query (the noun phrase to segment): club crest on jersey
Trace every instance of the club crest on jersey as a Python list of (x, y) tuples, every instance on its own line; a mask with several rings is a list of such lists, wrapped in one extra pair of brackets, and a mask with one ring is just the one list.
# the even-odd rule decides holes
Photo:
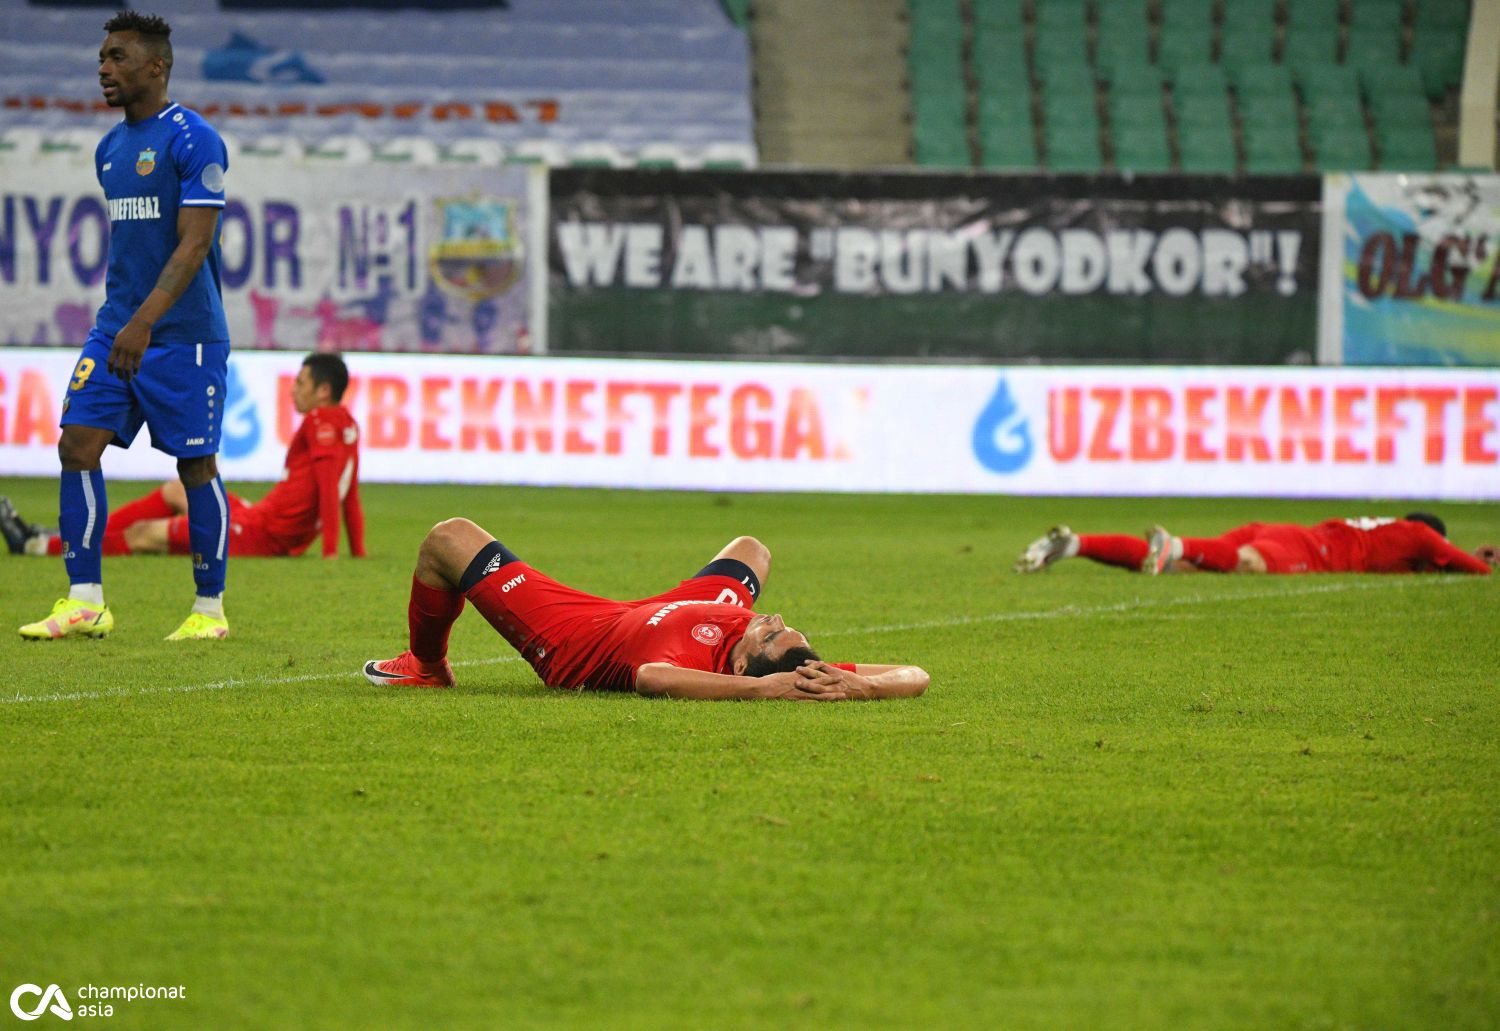
[(137, 158), (135, 168), (138, 174), (142, 176), (150, 175), (154, 170), (156, 162), (156, 150), (148, 148), (141, 151)]
[(707, 623), (701, 623), (693, 627), (690, 635), (699, 643), (710, 646), (718, 644), (723, 638), (722, 628), (715, 624)]

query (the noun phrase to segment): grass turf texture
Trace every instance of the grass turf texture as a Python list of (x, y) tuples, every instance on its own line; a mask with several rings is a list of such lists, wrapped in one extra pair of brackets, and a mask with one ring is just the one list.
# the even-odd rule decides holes
[[(187, 1000), (116, 1003), (114, 1027), (666, 1027), (1493, 1027), (1500, 1001), (1500, 821), (1496, 821), (1500, 581), (1492, 578), (1134, 576), (1075, 560), (1036, 577), (1009, 573), (1014, 554), (1053, 523), (1128, 533), (1159, 520), (1180, 533), (1214, 533), (1240, 522), (1399, 512), (1408, 506), (1313, 502), (734, 495), (373, 486), (365, 490), (372, 559), (242, 560), (231, 564), (227, 642), (162, 644), (188, 609), (190, 576), (182, 558), (108, 559), (104, 572), (118, 627), (109, 640), (26, 644), (6, 628), (0, 753), (0, 988), (57, 981), (78, 1007), (77, 984), (185, 984)], [(637, 597), (675, 583), (738, 532), (760, 535), (776, 554), (763, 609), (784, 612), (829, 658), (920, 662), (934, 687), (917, 701), (834, 705), (688, 703), (547, 691), (472, 611), (452, 636), (460, 684), (454, 692), (373, 689), (358, 675), (362, 660), (400, 652), (414, 547), (436, 518), (473, 516), (541, 568), (598, 593)], [(13, 627), (44, 614), (65, 583), (60, 562), (0, 557), (0, 613)], [(1500, 509), (1441, 505), (1456, 543), (1500, 542)], [(52, 481), (0, 480), (33, 519), (56, 511)], [(116, 502), (142, 493), (145, 485), (115, 483)]]

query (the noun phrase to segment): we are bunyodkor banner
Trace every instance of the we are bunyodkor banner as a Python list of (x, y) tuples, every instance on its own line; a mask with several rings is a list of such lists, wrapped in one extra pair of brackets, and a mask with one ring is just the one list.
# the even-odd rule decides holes
[(631, 352), (656, 354), (1024, 359), (1051, 362), (1309, 363), (1316, 348), (1321, 214), (1320, 180), (1314, 176), (1039, 176), (954, 173), (677, 172), (561, 168), (550, 173), (549, 352)]
[(1372, 174), (1328, 176), (1325, 236), (1342, 242), (1342, 248), (1325, 255), (1320, 358), (1328, 364), (1379, 365), (1500, 366), (1500, 175)]
[[(222, 223), (221, 278), (232, 343), (241, 348), (309, 350), (528, 353), (532, 348), (534, 293), (545, 285), (530, 269), (539, 259), (542, 226), (532, 224), (531, 201), (545, 202), (544, 173), (517, 166), (494, 168), (389, 164), (358, 166), (331, 161), (254, 158), (241, 155), (230, 158)], [(85, 339), (103, 298), (110, 220), (89, 152), (0, 157), (0, 356), (4, 345), (78, 345)]]
[[(1500, 377), (1492, 371), (1385, 369), (915, 366), (440, 356), (352, 355), (349, 406), (362, 428), (362, 476), (365, 480), (770, 491), (967, 492), (1013, 494), (1387, 497), (1500, 500)], [(276, 479), (297, 419), (289, 395), (301, 356), (254, 351), (233, 355), (219, 464), (230, 481)], [(75, 357), (55, 349), (15, 349), (0, 369), (0, 474), (55, 475), (57, 420)], [(131, 449), (106, 453), (105, 470), (114, 477), (164, 479), (173, 475), (173, 460), (149, 448), (145, 432)]]

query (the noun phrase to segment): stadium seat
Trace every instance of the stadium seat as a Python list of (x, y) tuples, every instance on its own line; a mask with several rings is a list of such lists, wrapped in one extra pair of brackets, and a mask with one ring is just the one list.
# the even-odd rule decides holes
[(489, 137), (468, 137), (455, 140), (446, 147), (443, 153), (443, 159), (447, 161), (477, 164), (491, 166), (501, 164), (505, 158), (505, 148), (499, 141)]
[(1289, 37), (1307, 31), (1319, 34), (1331, 32), (1336, 33), (1340, 17), (1340, 0), (1291, 0), (1286, 6), (1286, 29)]
[(987, 28), (991, 27), (1008, 30), (1021, 30), (1024, 26), (1024, 0), (971, 0), (971, 7), (976, 26)]
[(1103, 166), (1103, 158), (1096, 126), (1091, 132), (1086, 128), (1059, 129), (1047, 133), (1047, 167), (1055, 171), (1078, 172), (1098, 172)]
[(1238, 109), (1242, 123), (1247, 129), (1256, 128), (1268, 130), (1290, 129), (1294, 135), (1298, 124), (1298, 112), (1295, 96), (1289, 86), (1284, 92), (1253, 95), (1242, 95), (1238, 97)]
[(1269, 19), (1262, 23), (1227, 22), (1222, 26), (1220, 41), (1220, 63), (1231, 71), (1240, 67), (1266, 64), (1273, 61), (1276, 41), (1275, 23)]
[(1350, 10), (1349, 26), (1351, 30), (1360, 30), (1383, 31), (1399, 37), (1402, 29), (1404, 0), (1353, 0)]
[(1290, 93), (1292, 86), (1292, 76), (1288, 66), (1265, 62), (1256, 64), (1248, 64), (1228, 69), (1228, 77), (1242, 105), (1246, 97), (1277, 96)]
[(1174, 96), (1209, 96), (1222, 98), (1228, 87), (1228, 79), (1222, 66), (1205, 62), (1191, 62), (1177, 67), (1172, 74), (1172, 83)]
[(1034, 169), (1040, 164), (1033, 134), (1029, 131), (985, 136), (981, 141), (981, 154), (983, 167), (991, 169)]
[(1342, 65), (1330, 63), (1308, 63), (1294, 69), (1294, 79), (1305, 104), (1312, 103), (1319, 97), (1331, 94), (1344, 94), (1358, 96), (1360, 88), (1360, 81), (1354, 65)]
[(1052, 65), (1059, 63), (1067, 64), (1087, 61), (1088, 36), (1087, 27), (1083, 22), (1064, 22), (1050, 25), (1039, 23), (1036, 27), (1034, 42), (1034, 57), (1039, 76), (1045, 77), (1045, 70)]
[(310, 159), (342, 161), (348, 163), (366, 163), (372, 160), (374, 151), (371, 142), (363, 136), (347, 134), (326, 137), (309, 146), (305, 155)]
[(1197, 23), (1177, 24), (1163, 24), (1159, 35), (1156, 59), (1158, 64), (1171, 73), (1181, 66), (1210, 63), (1213, 53), (1213, 36), (1211, 27), (1206, 27)]
[(1341, 93), (1330, 93), (1322, 95), (1306, 106), (1309, 134), (1314, 139), (1331, 132), (1338, 132), (1355, 127), (1364, 135), (1364, 111), (1358, 96)]
[(1133, 66), (1127, 65), (1114, 68), (1107, 77), (1111, 96), (1141, 95), (1155, 97), (1159, 102), (1162, 96), (1163, 79), (1160, 69), (1154, 65)]
[(1033, 0), (1035, 24), (1039, 31), (1044, 27), (1075, 25), (1081, 26), (1087, 23), (1087, 0)]
[(1419, 29), (1427, 26), (1448, 28), (1466, 31), (1469, 25), (1470, 11), (1469, 0), (1418, 0), (1414, 5), (1415, 18), (1414, 25)]
[(1237, 156), (1232, 135), (1227, 120), (1224, 124), (1191, 126), (1184, 130), (1179, 127), (1179, 139), (1182, 171), (1196, 173), (1234, 173), (1237, 169)]
[(1180, 132), (1197, 127), (1221, 128), (1228, 132), (1231, 125), (1231, 118), (1227, 95), (1193, 94), (1174, 96), (1174, 107)]
[(1149, 26), (1144, 20), (1127, 28), (1099, 29), (1094, 60), (1103, 78), (1109, 79), (1123, 67), (1149, 66), (1151, 42)]
[(438, 163), (441, 159), (439, 148), (431, 139), (419, 136), (400, 136), (386, 139), (377, 143), (374, 149), (373, 158), (378, 161), (395, 162), (408, 162), (414, 164), (429, 165)]
[(1111, 96), (1109, 106), (1110, 120), (1117, 139), (1121, 133), (1129, 133), (1137, 129), (1150, 130), (1154, 128), (1164, 129), (1166, 124), (1165, 112), (1160, 96), (1124, 95), (1126, 96)]
[(1171, 156), (1164, 122), (1154, 126), (1138, 125), (1121, 130), (1117, 125), (1113, 134), (1115, 166), (1120, 170), (1140, 172), (1166, 172), (1171, 170)]
[(1377, 127), (1386, 126), (1409, 128), (1420, 128), (1430, 133), (1432, 129), (1431, 108), (1424, 96), (1410, 94), (1377, 92), (1371, 95), (1369, 104), (1372, 117)]
[(1299, 29), (1288, 29), (1283, 49), (1283, 62), (1295, 69), (1311, 64), (1332, 64), (1338, 61), (1339, 36), (1337, 27), (1327, 28), (1306, 26)]
[(1411, 61), (1420, 71), (1427, 96), (1434, 101), (1440, 100), (1448, 90), (1457, 86), (1461, 82), (1465, 53), (1465, 30), (1438, 25), (1424, 25), (1419, 23), (1414, 30)]
[(1294, 117), (1290, 123), (1260, 124), (1246, 125), (1244, 134), (1246, 170), (1251, 173), (1288, 173), (1302, 171), (1303, 157), (1297, 137), (1296, 121)]
[(1346, 63), (1356, 67), (1371, 66), (1379, 68), (1386, 68), (1400, 64), (1401, 38), (1399, 31), (1394, 33), (1384, 29), (1350, 27), (1346, 52)]
[(1434, 137), (1430, 131), (1423, 131), (1419, 128), (1399, 128), (1383, 132), (1377, 131), (1377, 142), (1380, 149), (1380, 169), (1391, 171), (1434, 171), (1437, 167), (1437, 158)]
[(1350, 171), (1367, 170), (1374, 167), (1369, 138), (1361, 123), (1328, 128), (1310, 136), (1316, 166), (1319, 171)]

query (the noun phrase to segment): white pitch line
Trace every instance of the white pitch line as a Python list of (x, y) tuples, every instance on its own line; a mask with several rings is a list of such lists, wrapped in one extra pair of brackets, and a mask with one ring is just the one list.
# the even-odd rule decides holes
[[(925, 629), (939, 629), (989, 623), (1041, 620), (1134, 612), (1149, 609), (1268, 600), (1290, 597), (1378, 589), (1408, 589), (1420, 586), (1444, 585), (1459, 582), (1458, 577), (1434, 576), (1403, 580), (1381, 577), (1373, 580), (1301, 586), (1283, 590), (1224, 595), (1195, 594), (1159, 600), (1138, 598), (1106, 605), (1088, 606), (1067, 605), (1054, 609), (954, 617), (949, 619), (814, 632), (814, 638), (876, 634)], [(271, 686), (362, 677), (358, 670), (285, 677), (257, 677), (172, 686), (68, 692), (0, 697), (0, 704), (48, 703), (226, 690), (256, 686)], [(451, 663), (456, 668), (491, 665), (519, 661), (519, 656), (511, 655), (484, 659), (465, 660)]]
[(1146, 609), (1256, 600), (1268, 600), (1288, 597), (1378, 589), (1400, 589), (1456, 583), (1463, 578), (1435, 576), (1404, 581), (1382, 577), (1376, 580), (1303, 586), (1277, 591), (1221, 595), (1188, 595), (1165, 599), (1144, 599), (1137, 597), (1129, 601), (1086, 607), (1066, 605), (1056, 609), (996, 613), (857, 629), (815, 631), (811, 637), (843, 636), (925, 629), (938, 629), (986, 623), (1039, 620), (1129, 612)]

